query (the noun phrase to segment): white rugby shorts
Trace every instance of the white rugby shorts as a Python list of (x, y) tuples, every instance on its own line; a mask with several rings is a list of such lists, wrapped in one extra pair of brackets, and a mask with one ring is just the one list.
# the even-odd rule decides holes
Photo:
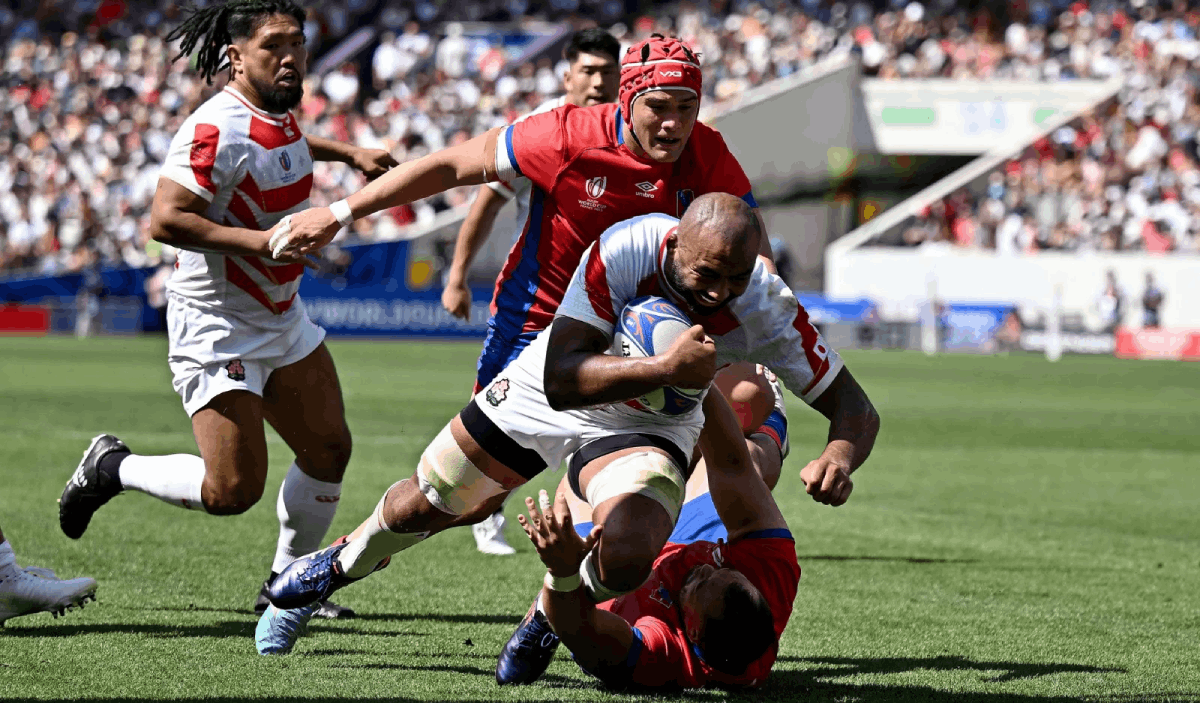
[(269, 377), (274, 370), (300, 361), (313, 352), (325, 339), (325, 330), (311, 321), (299, 299), (285, 315), (295, 318), (282, 327), (264, 329), (232, 314), (223, 314), (220, 310), (191, 304), (186, 297), (169, 291), (167, 311), (169, 346), (168, 363), (173, 376), (173, 387), (182, 399), (184, 407), (190, 417), (222, 393), (235, 390), (249, 391), (261, 397)]

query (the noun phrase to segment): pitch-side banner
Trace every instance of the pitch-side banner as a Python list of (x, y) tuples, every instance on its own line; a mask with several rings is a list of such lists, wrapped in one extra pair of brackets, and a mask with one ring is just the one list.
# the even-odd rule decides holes
[(1174, 328), (1150, 328), (1135, 330), (1120, 327), (1116, 332), (1115, 356), (1124, 358), (1200, 361), (1200, 329)]
[(462, 320), (450, 315), (441, 305), (442, 288), (438, 279), (436, 262), (414, 255), (407, 241), (399, 241), (349, 247), (333, 253), (317, 272), (309, 272), (301, 282), (300, 295), (312, 320), (334, 335), (464, 338), (481, 338), (485, 334), (492, 291), (490, 287), (472, 286), (472, 302), (469, 320)]

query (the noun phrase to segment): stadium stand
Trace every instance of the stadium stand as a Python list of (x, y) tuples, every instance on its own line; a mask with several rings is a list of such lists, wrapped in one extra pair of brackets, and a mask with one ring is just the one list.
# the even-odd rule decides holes
[[(614, 0), (421, 2), (398, 9), (361, 0), (319, 4), (310, 13), (308, 32), (315, 58), (361, 24), (371, 23), (381, 31), (376, 48), (319, 76), (310, 76), (300, 114), (307, 130), (325, 136), (388, 149), (405, 161), (509, 121), (557, 92), (560, 69), (551, 58), (505, 67), (496, 45), (465, 37), (463, 21), (509, 21), (532, 14), (579, 23), (581, 14), (603, 22), (626, 46), (656, 31), (683, 36), (703, 54), (706, 97), (711, 104), (733, 99), (748, 88), (802, 70), (831, 55), (857, 53), (866, 73), (883, 79), (925, 77), (1067, 80), (1127, 73), (1131, 78), (1117, 101), (1057, 131), (991, 177), (982, 192), (962, 191), (936, 204), (885, 244), (912, 245), (933, 241), (1010, 251), (1044, 249), (1196, 250), (1200, 193), (1197, 148), (1200, 109), (1195, 105), (1200, 15), (1183, 4), (1031, 2), (1023, 15), (957, 10), (952, 2), (896, 3), (876, 9), (866, 3), (735, 3), (719, 12), (686, 2), (657, 11), (658, 17), (628, 15), (625, 4)], [(24, 269), (43, 274), (79, 271), (97, 256), (106, 265), (150, 266), (162, 251), (148, 238), (148, 210), (164, 151), (183, 118), (213, 90), (194, 77), (162, 39), (176, 12), (168, 1), (131, 13), (120, 0), (95, 3), (41, 3), (41, 19), (0, 7), (4, 78), (0, 119), (0, 270)], [(456, 191), (357, 223), (352, 239), (391, 239), (404, 225), (429, 221), (439, 212), (468, 202), (470, 192)], [(362, 179), (340, 164), (322, 164), (315, 172), (314, 204), (327, 204), (360, 187)]]

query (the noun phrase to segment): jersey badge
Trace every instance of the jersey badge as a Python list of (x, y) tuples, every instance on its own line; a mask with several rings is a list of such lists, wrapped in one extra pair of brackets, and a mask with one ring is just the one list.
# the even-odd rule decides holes
[(228, 377), (232, 380), (237, 381), (244, 381), (246, 377), (245, 372), (245, 367), (240, 359), (234, 359), (226, 364), (224, 368), (227, 372)]
[(681, 219), (695, 197), (694, 191), (690, 189), (686, 189), (677, 191), (677, 218)]
[(485, 397), (488, 402), (494, 407), (496, 407), (507, 398), (507, 392), (509, 388), (509, 381), (505, 378), (498, 381), (486, 392)]
[(606, 176), (599, 176), (588, 179), (585, 183), (585, 189), (588, 199), (583, 199), (579, 200), (580, 207), (599, 212), (605, 210), (607, 206), (599, 202), (599, 198), (605, 193), (607, 180)]
[(292, 162), (290, 156), (287, 151), (283, 151), (279, 157), (279, 161), (281, 165), (285, 171), (290, 171), (292, 166)]

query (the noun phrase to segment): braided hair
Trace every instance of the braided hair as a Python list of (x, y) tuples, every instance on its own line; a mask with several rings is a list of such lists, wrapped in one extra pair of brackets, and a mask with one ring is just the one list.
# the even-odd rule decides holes
[(197, 56), (197, 67), (201, 75), (210, 85), (215, 76), (230, 66), (226, 58), (226, 47), (237, 39), (249, 38), (272, 15), (279, 14), (293, 17), (302, 27), (306, 19), (305, 10), (290, 0), (227, 0), (222, 3), (202, 8), (192, 5), (185, 20), (166, 36), (167, 42), (181, 40), (180, 51), (171, 61), (190, 56), (195, 49)]

